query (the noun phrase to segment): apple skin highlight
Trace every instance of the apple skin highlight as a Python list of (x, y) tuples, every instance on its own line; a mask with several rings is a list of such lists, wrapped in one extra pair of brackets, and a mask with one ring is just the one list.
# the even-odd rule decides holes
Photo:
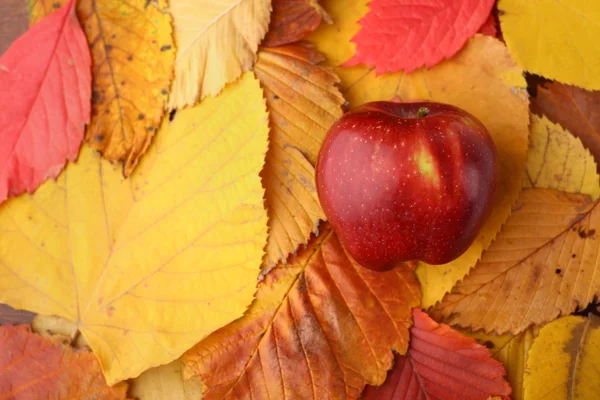
[(429, 102), (398, 103), (381, 101), (364, 104), (342, 116), (329, 130), (319, 154), (316, 171), (317, 192), (324, 212), (350, 256), (366, 268), (383, 271), (391, 268), (400, 262), (418, 260), (431, 264), (443, 264), (458, 258), (472, 244), (491, 211), (497, 183), (497, 163), (495, 146), (485, 126), (471, 114), (454, 106)]

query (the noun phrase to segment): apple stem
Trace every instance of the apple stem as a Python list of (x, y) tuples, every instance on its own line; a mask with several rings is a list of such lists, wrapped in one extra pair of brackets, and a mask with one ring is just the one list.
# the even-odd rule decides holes
[(427, 107), (420, 107), (417, 111), (416, 116), (419, 118), (424, 117), (428, 115), (430, 111)]

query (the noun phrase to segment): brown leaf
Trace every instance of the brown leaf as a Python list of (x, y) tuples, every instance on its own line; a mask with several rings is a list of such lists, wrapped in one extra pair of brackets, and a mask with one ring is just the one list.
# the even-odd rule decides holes
[(267, 34), (261, 44), (268, 47), (274, 47), (292, 43), (301, 40), (315, 30), (320, 24), (322, 20), (328, 23), (332, 23), (331, 18), (319, 3), (319, 0), (273, 0), (272, 3), (273, 10), (271, 16), (271, 20)]
[(537, 96), (532, 100), (531, 109), (535, 114), (545, 115), (552, 121), (561, 125), (579, 138), (595, 157), (596, 161), (600, 162), (600, 91), (589, 91), (576, 87), (553, 82), (549, 82), (537, 86)]
[(407, 351), (409, 330), (412, 323), (411, 308), (419, 304), (420, 294), (418, 283), (412, 270), (400, 267), (384, 273), (367, 270), (348, 258), (334, 233), (326, 225), (322, 233), (286, 265), (277, 264), (259, 285), (255, 301), (243, 318), (217, 331), (184, 355), (187, 376), (199, 375), (206, 386), (206, 399), (325, 399), (330, 398), (357, 399), (365, 384), (382, 384), (393, 359), (392, 348), (402, 355)]
[(560, 315), (570, 314), (579, 307), (585, 308), (600, 292), (600, 249), (598, 242), (600, 235), (600, 212), (597, 206), (599, 201), (592, 201), (587, 195), (563, 193), (555, 190), (535, 188), (524, 190), (515, 205), (513, 212), (494, 243), (483, 255), (481, 260), (466, 278), (455, 286), (450, 294), (446, 295), (441, 303), (433, 309), (432, 316), (437, 319), (443, 318), (451, 324), (478, 330), (518, 333), (530, 326), (548, 322)]
[(325, 218), (317, 197), (315, 178), (315, 167), (318, 153), (328, 128), (341, 116), (344, 99), (336, 85), (339, 79), (332, 69), (319, 65), (325, 57), (310, 45), (300, 43), (276, 48), (264, 48), (260, 50), (254, 70), (263, 87), (270, 116), (269, 148), (262, 175), (269, 218), (269, 234), (266, 263), (267, 267), (271, 267), (297, 249), (299, 245), (305, 244), (316, 229), (320, 220)]
[(0, 328), (0, 398), (13, 400), (52, 399), (58, 400), (77, 399), (116, 400), (126, 398), (127, 384), (121, 383), (111, 387), (106, 384), (99, 364), (95, 356), (87, 349), (71, 349), (66, 338), (58, 336), (49, 337), (32, 333), (28, 325), (5, 325)]
[(2, 0), (0, 3), (0, 56), (4, 53), (12, 43), (16, 39), (28, 29), (28, 18), (25, 0)]

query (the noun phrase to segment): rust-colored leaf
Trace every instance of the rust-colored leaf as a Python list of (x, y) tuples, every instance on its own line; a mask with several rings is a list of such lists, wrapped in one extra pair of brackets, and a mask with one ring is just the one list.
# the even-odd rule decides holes
[(380, 387), (368, 386), (362, 398), (364, 400), (422, 400), (426, 399), (447, 400), (484, 400), (493, 395), (508, 396), (511, 392), (510, 386), (505, 379), (506, 372), (504, 367), (500, 362), (493, 359), (491, 354), (487, 348), (477, 343), (475, 339), (465, 336), (446, 325), (435, 322), (424, 312), (419, 309), (413, 309), (414, 325), (410, 330), (411, 338), (409, 350), (405, 356), (398, 356), (394, 367), (384, 384)]
[(0, 399), (21, 400), (46, 399), (65, 400), (69, 399), (102, 400), (111, 400), (126, 399), (127, 384), (121, 383), (111, 387), (106, 384), (99, 364), (93, 353), (86, 349), (74, 349), (69, 346), (67, 338), (58, 336), (48, 337), (32, 333), (28, 325), (5, 325), (0, 327)]
[(319, 220), (325, 218), (317, 197), (315, 178), (315, 167), (318, 153), (328, 128), (341, 116), (344, 99), (336, 86), (339, 79), (332, 69), (319, 65), (325, 57), (309, 45), (300, 43), (276, 48), (264, 48), (260, 50), (255, 70), (264, 90), (270, 117), (269, 149), (262, 175), (269, 218), (269, 235), (266, 261), (267, 267), (271, 267), (307, 242), (311, 234), (316, 231)]
[(319, 0), (273, 0), (272, 5), (273, 9), (269, 29), (261, 44), (268, 47), (274, 47), (292, 43), (301, 40), (315, 30), (320, 24), (322, 20), (328, 23), (332, 23), (331, 18), (319, 3)]
[(513, 213), (492, 245), (483, 255), (481, 260), (466, 278), (455, 286), (450, 294), (446, 295), (440, 304), (433, 309), (432, 316), (437, 319), (443, 318), (451, 324), (478, 330), (517, 334), (532, 325), (537, 325), (551, 321), (560, 315), (570, 314), (579, 307), (585, 308), (600, 292), (600, 247), (598, 243), (600, 232), (600, 216), (599, 201), (592, 201), (589, 196), (580, 194), (569, 194), (550, 189), (532, 188), (523, 191), (513, 209)]
[(28, 19), (26, 6), (26, 2), (23, 0), (2, 0), (0, 3), (0, 55), (4, 54), (13, 41), (27, 30), (28, 24)]
[(365, 384), (382, 384), (393, 361), (392, 349), (403, 355), (408, 347), (408, 331), (412, 321), (411, 309), (419, 304), (420, 292), (416, 277), (410, 268), (399, 268), (383, 273), (367, 270), (349, 259), (335, 235), (326, 225), (320, 235), (286, 265), (278, 264), (259, 284), (255, 301), (243, 318), (215, 332), (184, 355), (187, 376), (199, 375), (206, 386), (205, 399), (326, 399), (330, 398), (357, 399)]
[(535, 114), (545, 115), (552, 121), (561, 125), (579, 138), (595, 157), (596, 161), (600, 163), (600, 91), (589, 91), (576, 87), (553, 82), (549, 82), (537, 86), (537, 96), (532, 100), (531, 109)]

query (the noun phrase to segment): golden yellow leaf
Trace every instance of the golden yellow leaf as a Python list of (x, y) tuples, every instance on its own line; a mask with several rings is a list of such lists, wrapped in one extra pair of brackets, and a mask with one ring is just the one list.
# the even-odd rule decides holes
[(149, 369), (130, 382), (128, 393), (130, 397), (141, 400), (197, 400), (202, 399), (202, 389), (203, 385), (198, 377), (193, 377), (187, 381), (183, 377), (183, 372), (184, 364), (178, 359), (169, 364)]
[[(435, 304), (475, 265), (483, 250), (487, 248), (508, 216), (519, 191), (526, 158), (529, 115), (526, 83), (519, 68), (514, 64), (505, 46), (494, 38), (478, 35), (467, 42), (466, 47), (452, 59), (444, 61), (431, 70), (419, 69), (409, 74), (397, 73), (376, 76), (374, 70), (363, 67), (337, 68), (336, 71), (342, 80), (342, 91), (352, 107), (374, 100), (391, 100), (396, 97), (402, 100), (423, 99), (456, 105), (470, 112), (483, 122), (490, 132), (498, 150), (500, 166), (500, 178), (498, 192), (492, 214), (474, 243), (464, 255), (449, 264), (432, 266), (422, 263), (417, 270), (423, 293), (422, 306), (426, 308)], [(322, 4), (335, 21), (333, 25), (322, 24), (309, 39), (336, 65), (347, 60), (353, 53), (353, 44), (348, 41), (359, 28), (356, 22), (367, 11), (366, 0), (354, 0), (343, 2), (328, 0)]]
[(595, 160), (588, 150), (584, 147), (581, 141), (559, 125), (551, 122), (544, 116), (540, 117), (531, 114), (531, 126), (530, 143), (526, 167), (526, 173), (523, 178), (522, 186), (525, 188), (530, 187), (540, 187), (551, 188), (567, 192), (588, 194), (594, 199), (600, 196), (600, 178), (597, 174)]
[(511, 398), (514, 400), (525, 400), (524, 393), (523, 382), (527, 359), (529, 350), (538, 334), (539, 329), (535, 328), (530, 328), (517, 335), (493, 335), (481, 333), (472, 333), (462, 332), (474, 338), (481, 344), (487, 347), (492, 354), (493, 358), (501, 362), (507, 370), (507, 378), (512, 388)]
[(591, 201), (587, 195), (565, 193), (550, 189), (524, 189), (515, 205), (513, 213), (492, 245), (483, 255), (482, 259), (464, 280), (456, 285), (432, 311), (436, 318), (442, 318), (451, 324), (478, 330), (518, 333), (530, 326), (548, 322), (560, 315), (570, 314), (578, 307), (585, 308), (600, 292), (600, 247), (598, 243), (600, 236), (600, 211), (597, 201)]
[[(172, 36), (171, 19), (168, 13), (145, 0), (78, 0), (77, 5), (77, 14), (87, 36), (93, 61), (92, 72), (93, 77), (92, 92), (92, 120), (86, 131), (85, 139), (93, 147), (99, 150), (108, 161), (124, 161), (123, 173), (127, 177), (133, 172), (140, 158), (147, 150), (161, 122), (168, 93), (172, 81), (175, 52)], [(30, 0), (31, 24), (36, 22), (67, 0)]]
[(271, 122), (269, 149), (262, 174), (269, 217), (269, 234), (266, 265), (271, 267), (307, 242), (310, 236), (317, 228), (319, 220), (325, 219), (316, 191), (315, 168), (318, 153), (328, 128), (342, 115), (343, 97), (335, 85), (340, 81), (332, 70), (318, 65), (324, 60), (324, 56), (308, 45), (299, 43), (276, 48), (261, 48), (254, 70), (264, 89)]
[(190, 106), (209, 95), (216, 96), (226, 84), (235, 80), (243, 73), (251, 68), (255, 60), (259, 43), (267, 31), (270, 19), (271, 0), (171, 0), (169, 9), (174, 18), (175, 40), (178, 49), (175, 67), (175, 77), (168, 105), (172, 109)]
[(525, 400), (562, 400), (566, 399), (589, 400), (597, 400), (600, 392), (600, 319), (593, 315), (588, 318), (577, 316), (569, 316), (561, 318), (541, 328), (540, 333), (530, 350), (524, 381), (525, 391)]
[(172, 123), (165, 121), (152, 147), (130, 179), (124, 180), (116, 167), (101, 159), (94, 150), (84, 145), (77, 163), (69, 165), (56, 181), (45, 182), (33, 196), (20, 196), (0, 206), (0, 301), (42, 314), (55, 315), (74, 322), (98, 357), (109, 383), (136, 376), (148, 368), (170, 362), (213, 330), (241, 316), (252, 299), (267, 237), (266, 214), (263, 205), (263, 192), (259, 175), (267, 148), (268, 121), (261, 89), (257, 80), (249, 72), (216, 98), (179, 113)]
[(589, 90), (600, 90), (600, 48), (597, 44), (596, 38), (600, 37), (600, 8), (596, 1), (566, 0), (557, 1), (551, 0), (523, 1), (518, 0), (500, 0), (498, 6), (503, 36), (514, 59), (525, 70), (558, 81), (579, 86)]

